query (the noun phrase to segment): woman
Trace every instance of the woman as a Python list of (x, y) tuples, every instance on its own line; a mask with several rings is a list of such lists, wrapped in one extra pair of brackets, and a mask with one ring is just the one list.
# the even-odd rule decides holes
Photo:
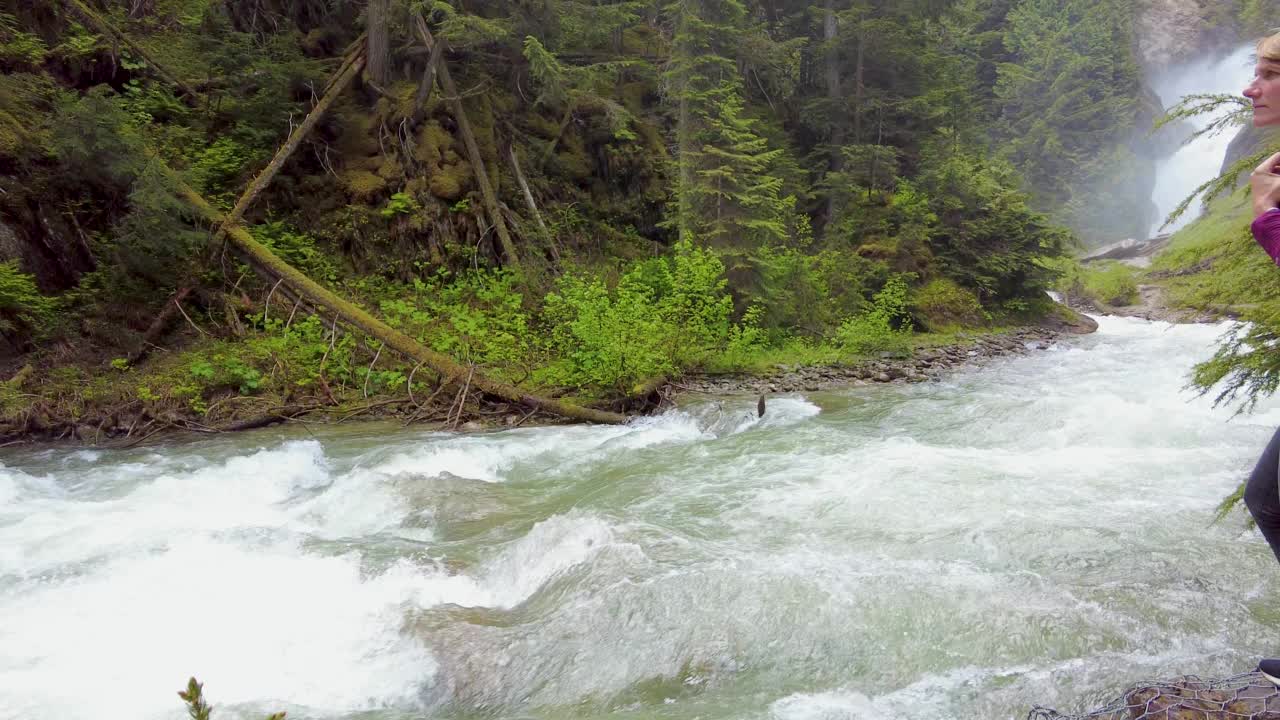
[[(1276, 431), (1258, 462), (1246, 485), (1244, 499), (1261, 532), (1279, 561), (1280, 559), (1280, 446), (1280, 430)], [(1269, 157), (1251, 173), (1250, 180), (1254, 220), (1251, 229), (1255, 239), (1274, 261), (1280, 264), (1280, 152)], [(1257, 61), (1254, 78), (1242, 93), (1253, 105), (1253, 126), (1258, 127), (1280, 125), (1280, 32), (1261, 40), (1257, 47)], [(1258, 670), (1274, 683), (1280, 686), (1280, 657), (1261, 660)]]

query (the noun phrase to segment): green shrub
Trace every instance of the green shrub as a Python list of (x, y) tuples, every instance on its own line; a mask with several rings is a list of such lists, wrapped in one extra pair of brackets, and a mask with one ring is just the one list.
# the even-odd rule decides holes
[(908, 309), (908, 276), (898, 275), (890, 279), (874, 297), (872, 309), (843, 322), (836, 333), (836, 341), (843, 351), (855, 355), (865, 355), (875, 352), (906, 352), (910, 346), (910, 336), (913, 328)]
[(979, 324), (984, 320), (984, 311), (976, 296), (949, 278), (941, 277), (932, 280), (916, 290), (912, 295), (910, 303), (911, 314), (916, 324), (928, 331), (937, 331), (952, 326), (971, 326)]
[(254, 226), (251, 230), (253, 237), (291, 265), (318, 281), (336, 282), (338, 278), (338, 266), (333, 257), (317, 247), (314, 238), (305, 233), (295, 231), (283, 222), (274, 220)]
[(412, 293), (383, 299), (379, 304), (383, 316), (389, 323), (439, 352), (447, 354), (463, 362), (471, 362), (496, 368), (512, 368), (525, 365), (530, 354), (529, 321), (524, 305), (519, 276), (511, 272), (474, 270), (455, 274), (443, 270), (428, 280), (414, 279)]
[(721, 262), (712, 251), (697, 248), (687, 239), (677, 243), (673, 257), (641, 262), (631, 268), (611, 291), (602, 281), (571, 274), (560, 279), (555, 290), (546, 297), (542, 321), (551, 326), (550, 349), (559, 357), (538, 373), (542, 382), (625, 392), (640, 382), (702, 364), (724, 349), (732, 338), (739, 350), (760, 340), (752, 324), (735, 327), (731, 322), (732, 298), (728, 295)]
[(813, 335), (823, 335), (843, 319), (869, 308), (868, 297), (874, 288), (881, 286), (889, 275), (884, 263), (869, 259), (849, 250), (828, 249), (814, 254), (806, 254), (791, 248), (766, 247), (758, 253), (762, 276), (760, 325), (777, 341), (781, 341), (781, 336), (799, 329)]

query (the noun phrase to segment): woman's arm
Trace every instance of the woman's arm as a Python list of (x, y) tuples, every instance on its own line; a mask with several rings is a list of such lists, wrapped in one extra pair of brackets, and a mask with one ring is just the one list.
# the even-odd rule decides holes
[(1280, 266), (1280, 175), (1275, 172), (1280, 162), (1280, 153), (1276, 153), (1265, 160), (1251, 173), (1250, 181), (1253, 211), (1255, 218), (1251, 226), (1252, 234), (1258, 243), (1276, 263)]

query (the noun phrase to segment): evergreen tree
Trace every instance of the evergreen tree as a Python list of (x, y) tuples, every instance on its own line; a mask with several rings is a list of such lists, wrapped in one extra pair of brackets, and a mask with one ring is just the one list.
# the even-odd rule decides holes
[(735, 60), (730, 53), (747, 22), (746, 7), (738, 0), (680, 0), (667, 8), (674, 25), (672, 57), (665, 75), (670, 100), (676, 105), (679, 182), (676, 198), (675, 224), (682, 236), (691, 235), (721, 249), (746, 249), (770, 240), (783, 240), (786, 236), (791, 202), (780, 196), (782, 180), (770, 174), (770, 167), (780, 154), (757, 132), (757, 122), (744, 115), (744, 86)]

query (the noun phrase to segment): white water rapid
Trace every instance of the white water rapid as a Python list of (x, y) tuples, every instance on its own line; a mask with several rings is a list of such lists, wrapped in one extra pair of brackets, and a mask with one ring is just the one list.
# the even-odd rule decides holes
[(1208, 356), (1221, 327), (1101, 318), (1101, 332), (930, 383), (773, 398), (762, 421), (754, 418), (754, 397), (709, 402), (623, 427), (536, 428), (473, 436), (426, 433), (378, 425), (324, 431), (280, 430), (120, 451), (27, 450), (0, 455), (0, 717), (4, 720), (177, 720), (185, 715), (175, 693), (192, 674), (203, 681), (217, 720), (260, 719), (267, 711), (287, 710), (290, 718), (678, 718), (783, 720), (1021, 718), (1034, 703), (1070, 710), (1095, 704), (1140, 678), (1240, 672), (1280, 648), (1280, 569), (1259, 536), (1236, 517), (1211, 526), (1214, 507), (1244, 476), (1280, 419), (1280, 404), (1237, 419), (1182, 390), (1192, 363)]
[[(1200, 213), (1199, 199), (1177, 220), (1161, 231), (1168, 214), (1201, 184), (1217, 176), (1229, 145), (1235, 134), (1235, 127), (1224, 132), (1203, 136), (1183, 146), (1157, 164), (1155, 185), (1152, 198), (1158, 212), (1150, 233), (1152, 237), (1159, 232), (1174, 232), (1196, 219)], [(1152, 84), (1166, 110), (1176, 104), (1186, 95), (1209, 93), (1240, 94), (1252, 78), (1254, 47), (1246, 44), (1224, 58), (1209, 58), (1175, 67), (1153, 79)], [(1214, 117), (1200, 116), (1187, 121), (1197, 130), (1207, 127)]]

